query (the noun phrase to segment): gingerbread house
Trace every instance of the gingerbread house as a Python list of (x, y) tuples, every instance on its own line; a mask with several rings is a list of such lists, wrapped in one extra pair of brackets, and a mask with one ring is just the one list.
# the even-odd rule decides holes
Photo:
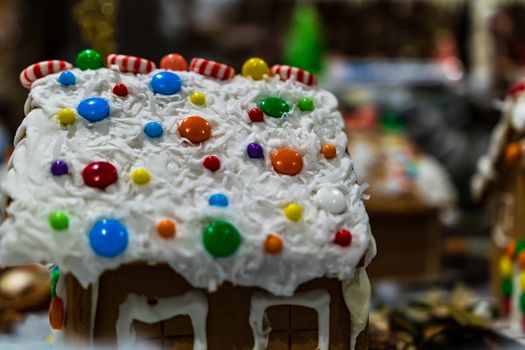
[(139, 342), (157, 345), (161, 348), (196, 349), (367, 349), (366, 332), (370, 292), (366, 269), (376, 250), (363, 201), (365, 188), (357, 183), (351, 158), (346, 151), (347, 139), (334, 95), (315, 86), (315, 76), (298, 68), (277, 65), (270, 69), (263, 60), (254, 58), (245, 63), (239, 76), (231, 66), (203, 59), (193, 59), (188, 67), (183, 57), (173, 54), (164, 58), (159, 69), (149, 60), (123, 55), (109, 55), (105, 61), (92, 49), (78, 55), (75, 66), (65, 61), (40, 62), (21, 72), (21, 83), (31, 89), (25, 108), (26, 116), (15, 138), (16, 146), (2, 188), (9, 200), (5, 210), (7, 218), (0, 228), (0, 258), (3, 265), (45, 261), (57, 265), (52, 271), (53, 283), (50, 323), (68, 341), (91, 341), (104, 344)]

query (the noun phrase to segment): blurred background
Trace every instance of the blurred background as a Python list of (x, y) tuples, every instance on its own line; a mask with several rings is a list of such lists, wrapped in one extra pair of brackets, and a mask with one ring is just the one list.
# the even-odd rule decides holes
[[(482, 300), (494, 301), (494, 279), (491, 275), (492, 219), (483, 201), (473, 201), (470, 183), (480, 157), (488, 151), (491, 133), (501, 118), (502, 103), (510, 87), (522, 77), (525, 58), (525, 0), (322, 0), (317, 1), (253, 0), (56, 0), (0, 0), (0, 154), (8, 153), (16, 129), (24, 117), (23, 105), (28, 92), (19, 85), (18, 75), (27, 66), (35, 62), (56, 58), (74, 62), (77, 53), (86, 48), (94, 48), (104, 55), (117, 52), (147, 58), (157, 62), (167, 53), (180, 53), (187, 59), (201, 57), (227, 63), (239, 71), (244, 61), (251, 57), (262, 57), (271, 65), (281, 63), (303, 68), (316, 74), (321, 86), (337, 94), (349, 137), (349, 151), (354, 159), (359, 181), (370, 185), (368, 207), (379, 253), (370, 271), (374, 287), (374, 304), (380, 315), (376, 331), (385, 336), (373, 346), (399, 349), (398, 342), (421, 349), (421, 329), (426, 329), (435, 304), (460, 304), (470, 311)], [(422, 295), (429, 301), (423, 309), (427, 318), (405, 311), (412, 299)], [(398, 310), (410, 327), (399, 321), (392, 326), (392, 310)], [(446, 334), (437, 341), (450, 342), (450, 335)], [(401, 327), (403, 336), (392, 332)]]

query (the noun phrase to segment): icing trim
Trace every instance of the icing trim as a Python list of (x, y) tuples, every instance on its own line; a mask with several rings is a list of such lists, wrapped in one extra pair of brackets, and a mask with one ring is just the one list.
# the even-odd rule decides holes
[(352, 280), (344, 281), (342, 287), (343, 293), (343, 297), (350, 313), (351, 317), (351, 349), (354, 349), (359, 335), (368, 326), (371, 287), (367, 273), (365, 268), (358, 268), (356, 272), (356, 277)]

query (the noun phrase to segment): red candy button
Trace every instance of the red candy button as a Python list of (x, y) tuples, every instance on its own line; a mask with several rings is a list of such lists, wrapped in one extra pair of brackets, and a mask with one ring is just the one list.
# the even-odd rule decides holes
[(111, 164), (107, 162), (95, 162), (86, 166), (82, 172), (82, 176), (84, 181), (87, 186), (103, 190), (109, 186), (115, 183), (118, 179), (118, 174), (116, 168)]
[(126, 86), (126, 85), (119, 83), (114, 86), (112, 91), (113, 93), (114, 94), (120, 97), (126, 97), (128, 94), (128, 89)]
[(205, 168), (213, 172), (219, 170), (221, 164), (219, 158), (215, 156), (211, 155), (213, 156), (208, 156), (204, 159), (203, 164)]
[(258, 108), (252, 108), (248, 113), (251, 122), (263, 122), (264, 120), (264, 116), (262, 111)]
[(335, 243), (342, 247), (347, 247), (351, 244), (352, 240), (352, 236), (350, 232), (350, 231), (342, 229), (336, 232), (335, 241)]

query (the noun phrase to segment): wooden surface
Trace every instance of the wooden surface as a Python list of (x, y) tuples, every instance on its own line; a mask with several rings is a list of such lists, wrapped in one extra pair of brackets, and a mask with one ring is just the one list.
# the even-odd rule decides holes
[(65, 332), (67, 340), (74, 342), (88, 342), (91, 336), (91, 288), (84, 289), (75, 278), (71, 274), (67, 274), (65, 280), (67, 300), (66, 307)]

